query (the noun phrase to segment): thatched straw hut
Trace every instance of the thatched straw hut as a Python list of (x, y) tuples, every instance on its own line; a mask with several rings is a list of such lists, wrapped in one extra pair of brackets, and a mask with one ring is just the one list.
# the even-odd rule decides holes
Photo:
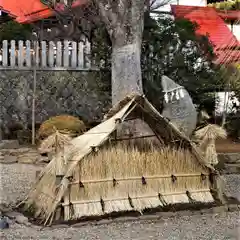
[[(217, 185), (214, 181), (214, 170), (211, 166), (204, 163), (203, 159), (196, 146), (171, 123), (160, 115), (144, 96), (134, 96), (119, 110), (110, 116), (102, 123), (80, 136), (73, 139), (67, 148), (53, 157), (51, 161), (39, 176), (39, 178), (27, 197), (22, 203), (24, 209), (33, 211), (36, 218), (40, 218), (46, 225), (58, 220), (76, 220), (86, 216), (99, 216), (113, 212), (136, 211), (140, 212), (145, 209), (174, 204), (198, 202), (204, 203), (215, 202), (211, 190), (217, 190)], [(136, 119), (145, 123), (145, 127), (148, 128), (148, 135), (141, 136), (125, 135), (118, 135), (118, 129)], [(155, 138), (159, 144), (150, 145), (147, 139)], [(145, 143), (139, 148), (138, 142)], [(148, 147), (144, 149), (146, 141)]]

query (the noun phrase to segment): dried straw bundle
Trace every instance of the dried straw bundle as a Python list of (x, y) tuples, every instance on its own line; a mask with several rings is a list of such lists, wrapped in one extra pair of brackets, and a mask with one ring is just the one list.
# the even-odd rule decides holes
[[(99, 200), (102, 198), (104, 202), (104, 212), (109, 213), (113, 211), (125, 211), (134, 209), (141, 212), (144, 208), (153, 208), (165, 204), (184, 203), (188, 203), (189, 200), (186, 194), (186, 190), (193, 191), (192, 196), (196, 201), (211, 202), (213, 199), (210, 193), (205, 191), (209, 188), (209, 182), (201, 180), (201, 173), (208, 175), (208, 169), (204, 167), (194, 159), (191, 153), (187, 150), (180, 149), (178, 150), (166, 147), (159, 150), (152, 148), (147, 152), (139, 152), (136, 148), (132, 148), (126, 145), (118, 144), (117, 146), (105, 149), (94, 155), (91, 155), (80, 162), (74, 174), (68, 199), (65, 199), (65, 219), (78, 218), (87, 215), (99, 215), (103, 214)], [(74, 216), (69, 215), (70, 213), (68, 206), (69, 200), (74, 203)], [(76, 202), (87, 202), (90, 200), (94, 202), (87, 204), (79, 204)], [(158, 195), (160, 192), (163, 196), (164, 201), (160, 201)], [(174, 184), (171, 175), (176, 175), (177, 180)], [(80, 180), (85, 188), (79, 188)], [(193, 192), (197, 190), (205, 190), (202, 192)], [(143, 183), (142, 177), (144, 177), (146, 184)], [(116, 180), (114, 188), (113, 178)], [(133, 207), (129, 203), (129, 196)]]
[[(212, 194), (209, 192), (210, 184), (208, 180), (209, 170), (198, 162), (188, 150), (180, 149), (176, 150), (168, 147), (157, 150), (153, 147), (147, 152), (140, 152), (134, 147), (130, 147), (125, 144), (119, 144), (108, 148), (100, 149), (97, 153), (87, 156), (76, 164), (71, 178), (64, 178), (58, 186), (56, 184), (56, 175), (64, 175), (74, 163), (69, 158), (69, 161), (63, 161), (58, 158), (53, 159), (45, 170), (45, 173), (28, 197), (27, 206), (31, 205), (35, 203), (36, 216), (40, 216), (45, 219), (50, 216), (49, 212), (53, 213), (57, 210), (52, 208), (56, 194), (57, 186), (61, 194), (57, 196), (60, 200), (63, 196), (64, 220), (77, 219), (85, 216), (98, 215), (102, 215), (107, 213), (132, 210), (141, 211), (147, 208), (152, 208), (167, 204), (184, 203), (190, 203), (189, 197), (186, 195), (186, 191), (190, 191), (192, 200), (203, 202), (213, 202)], [(206, 176), (205, 180), (202, 179), (202, 174)], [(104, 201), (104, 207), (100, 204)]]
[(209, 124), (201, 129), (197, 130), (195, 134), (195, 135), (198, 140), (200, 148), (204, 154), (206, 162), (211, 164), (213, 165), (217, 165), (218, 163), (218, 158), (216, 150), (216, 146), (215, 142), (217, 138), (227, 138), (227, 133), (225, 129), (217, 125), (213, 124)]
[(69, 132), (61, 133), (60, 131), (56, 130), (55, 129), (55, 133), (54, 133), (41, 142), (40, 146), (38, 149), (38, 150), (41, 154), (46, 153), (56, 153), (63, 149), (65, 145), (68, 145), (72, 139)]
[(51, 135), (55, 133), (56, 129), (61, 132), (64, 133), (64, 132), (68, 132), (72, 134), (75, 136), (79, 135), (86, 131), (86, 127), (83, 121), (76, 117), (68, 115), (58, 115), (60, 116), (55, 116), (50, 118), (41, 124), (41, 125), (38, 131), (38, 136), (37, 134), (38, 139), (44, 139)]
[(204, 140), (208, 139), (212, 139), (216, 140), (218, 138), (223, 138), (223, 139), (227, 137), (227, 133), (225, 129), (217, 125), (213, 124), (208, 124), (207, 126), (203, 127), (203, 128), (196, 131), (195, 136), (199, 139), (204, 141)]

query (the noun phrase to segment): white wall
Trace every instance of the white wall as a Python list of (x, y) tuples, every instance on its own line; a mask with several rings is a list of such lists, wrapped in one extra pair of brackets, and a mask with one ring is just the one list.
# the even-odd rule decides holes
[[(234, 24), (233, 27), (233, 33), (240, 42), (240, 23), (238, 24)], [(232, 25), (228, 24), (227, 25), (230, 30), (232, 30), (231, 26)]]
[[(171, 11), (170, 4), (177, 5), (177, 4), (181, 5), (196, 6), (207, 6), (207, 0), (170, 0), (168, 4), (165, 5), (165, 6), (158, 9), (160, 11)], [(160, 2), (158, 3), (165, 2), (167, 1), (165, 0), (157, 0)]]
[[(217, 99), (218, 97), (219, 102), (216, 102), (216, 115), (222, 115), (222, 114), (224, 111), (225, 92), (219, 92), (217, 93), (216, 94)], [(226, 98), (228, 102), (227, 111), (227, 113), (235, 112), (233, 110), (232, 112), (233, 103), (236, 103), (239, 107), (240, 103), (239, 100), (235, 97), (233, 97), (234, 96), (234, 92), (230, 92), (232, 93), (227, 93)], [(230, 96), (232, 96), (232, 98), (233, 98), (232, 100)]]

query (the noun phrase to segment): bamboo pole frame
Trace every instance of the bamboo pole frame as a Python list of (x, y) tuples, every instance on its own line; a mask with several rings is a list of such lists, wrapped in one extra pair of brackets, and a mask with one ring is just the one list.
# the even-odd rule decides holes
[[(99, 200), (81, 201), (72, 201), (71, 204), (81, 204), (96, 203), (100, 202), (100, 198)], [(186, 194), (187, 191), (181, 192), (173, 192), (161, 193), (161, 196), (165, 196), (178, 195)], [(155, 194), (157, 195), (149, 195), (133, 197), (130, 197), (132, 199), (137, 199), (152, 198), (159, 197), (159, 193)], [(129, 197), (121, 197), (121, 198), (104, 199), (104, 202), (115, 201), (129, 200)], [(187, 192), (190, 192), (191, 194), (194, 193), (201, 193), (210, 192), (210, 189), (202, 189), (200, 190), (192, 190)], [(69, 206), (69, 204), (62, 203), (61, 205), (64, 206)]]
[[(100, 183), (109, 182), (113, 182), (115, 180), (116, 182), (123, 181), (128, 181), (137, 180), (142, 181), (142, 177), (144, 176), (139, 176), (137, 177), (122, 178), (106, 179), (94, 180), (80, 181), (70, 182), (69, 184), (73, 185), (82, 183), (83, 184)], [(146, 176), (143, 177), (146, 179), (157, 179), (166, 178), (170, 178), (174, 175), (176, 177), (194, 177), (198, 176), (201, 177), (202, 175), (209, 176), (209, 173), (194, 173), (192, 174), (182, 174), (164, 175)]]
[(111, 140), (114, 142), (115, 141), (124, 141), (128, 140), (141, 139), (146, 138), (157, 137), (155, 134), (153, 135), (144, 135), (146, 136), (142, 135), (144, 136), (140, 136), (125, 138), (119, 138)]

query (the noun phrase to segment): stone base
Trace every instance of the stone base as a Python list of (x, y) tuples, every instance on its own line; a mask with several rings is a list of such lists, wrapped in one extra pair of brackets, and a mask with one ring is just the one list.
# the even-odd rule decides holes
[(19, 144), (18, 140), (2, 140), (4, 141), (0, 142), (0, 149), (15, 149), (19, 148)]
[[(16, 163), (29, 164), (33, 164), (41, 162), (42, 164), (43, 160), (41, 156), (36, 149), (32, 148), (28, 147), (30, 148), (24, 147), (26, 148), (21, 148), (19, 147), (18, 149), (14, 149), (8, 148), (0, 149), (0, 163)], [(49, 160), (43, 159), (47, 161)]]
[(17, 157), (16, 156), (6, 155), (4, 157), (0, 159), (0, 163), (10, 164), (17, 163)]

